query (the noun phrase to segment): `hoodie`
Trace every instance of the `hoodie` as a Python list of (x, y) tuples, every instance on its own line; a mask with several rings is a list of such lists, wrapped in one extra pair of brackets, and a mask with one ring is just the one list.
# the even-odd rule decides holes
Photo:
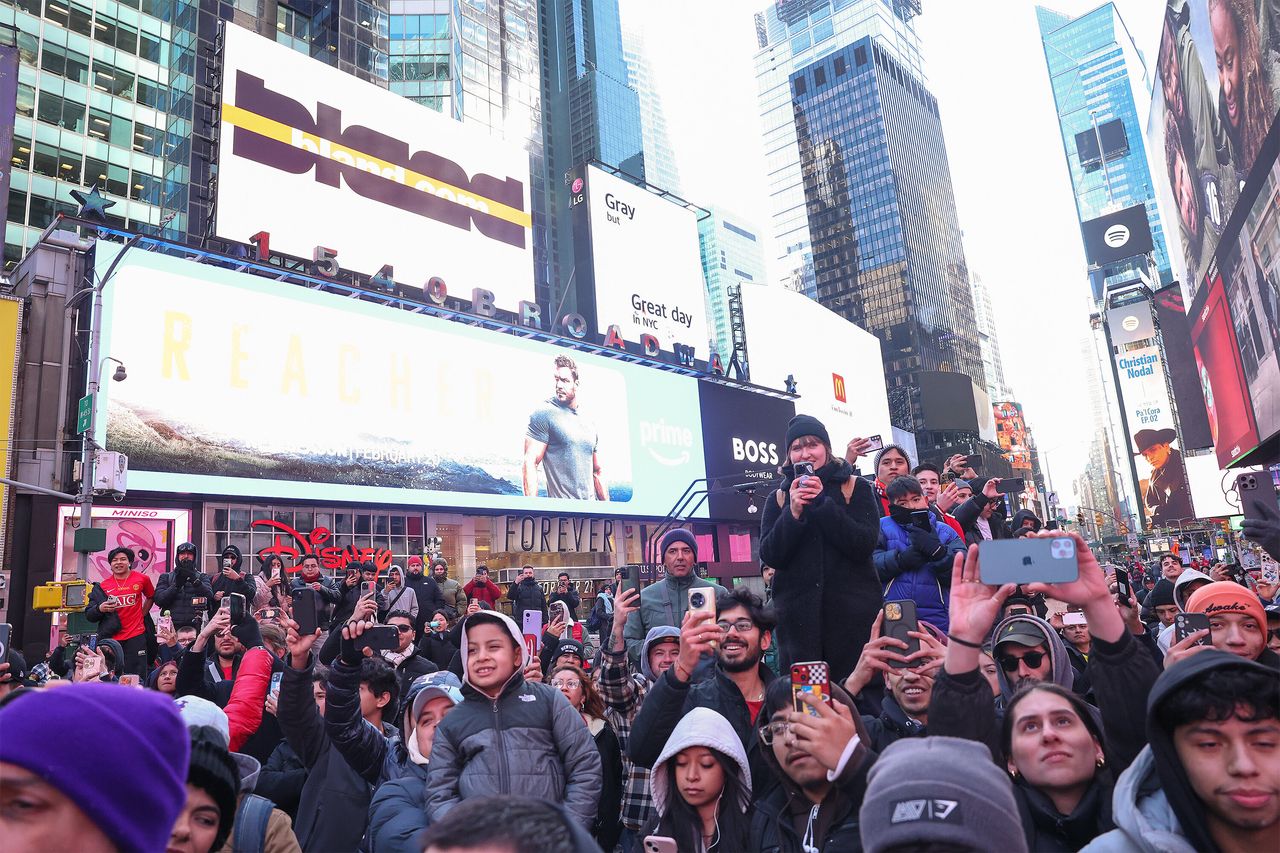
[(1040, 531), (1043, 525), (1039, 518), (1033, 511), (1026, 509), (1021, 509), (1014, 513), (1009, 526), (1011, 531), (1015, 533), (1020, 529), (1024, 521), (1029, 520), (1033, 521), (1032, 531)]
[[(233, 545), (228, 545), (220, 554), (217, 573), (213, 576), (211, 585), (215, 598), (219, 598), (215, 605), (215, 610), (221, 603), (221, 599), (232, 593), (239, 593), (245, 597), (246, 607), (251, 607), (257, 594), (257, 587), (253, 579), (244, 567), (242, 554), (239, 548)], [(232, 560), (232, 569), (238, 573), (242, 573), (240, 580), (232, 580), (223, 573), (223, 561), (230, 556)], [(223, 593), (220, 599), (218, 593)]]
[[(1075, 680), (1075, 671), (1071, 664), (1064, 642), (1048, 622), (1038, 617), (1024, 614), (1018, 614), (1002, 620), (997, 624), (992, 636), (997, 641), (1007, 626), (1020, 621), (1030, 623), (1036, 631), (1045, 637), (1045, 646), (1051, 661), (1051, 681), (1059, 686), (1073, 691)], [(1011, 699), (1014, 692), (1002, 667), (998, 667), (997, 672), (1002, 694), (1006, 703)]]
[(1218, 849), (1210, 834), (1203, 804), (1195, 794), (1173, 744), (1173, 733), (1162, 726), (1157, 713), (1162, 703), (1175, 691), (1214, 670), (1232, 667), (1246, 668), (1275, 678), (1275, 672), (1264, 666), (1225, 652), (1210, 649), (1185, 659), (1164, 672), (1156, 682), (1148, 697), (1147, 712), (1148, 744), (1116, 783), (1113, 801), (1113, 817), (1117, 828), (1097, 838), (1084, 849), (1093, 853), (1129, 852), (1150, 853), (1183, 853)]
[(602, 762), (591, 734), (577, 710), (571, 707), (561, 692), (547, 684), (523, 680), (522, 667), (528, 663), (528, 652), (517, 624), (504, 614), (485, 611), (467, 617), (461, 628), (461, 649), (468, 649), (467, 630), (481, 623), (500, 625), (522, 651), (522, 666), (513, 672), (495, 699), (485, 695), (471, 682), (467, 654), (462, 655), (464, 701), (447, 715), (437, 728), (430, 759), (431, 772), (424, 802), (430, 821), (438, 820), (466, 797), (494, 795), (520, 795), (562, 804), (582, 825), (590, 827), (596, 820)]
[[(680, 720), (663, 747), (654, 766), (651, 781), (654, 804), (659, 820), (650, 831), (653, 835), (667, 835), (661, 820), (669, 798), (680, 796), (678, 791), (670, 791), (667, 766), (681, 751), (693, 747), (703, 747), (716, 751), (728, 758), (735, 768), (735, 775), (740, 785), (740, 795), (736, 803), (720, 798), (717, 802), (717, 815), (725, 814), (727, 810), (736, 809), (738, 813), (745, 815), (751, 805), (752, 778), (746, 754), (732, 725), (720, 714), (708, 708), (694, 708)], [(742, 829), (743, 837), (734, 838), (721, 836), (725, 826), (717, 820), (716, 840), (711, 848), (706, 848), (700, 840), (696, 853), (711, 850), (736, 853), (747, 840), (745, 818), (735, 824)]]
[[(1186, 568), (1178, 577), (1173, 586), (1173, 603), (1177, 605), (1180, 612), (1185, 612), (1187, 601), (1192, 593), (1187, 585), (1194, 581), (1201, 581), (1212, 583), (1213, 579), (1208, 575), (1196, 569)], [(1174, 641), (1174, 625), (1162, 626), (1156, 639), (1161, 653), (1166, 653)]]

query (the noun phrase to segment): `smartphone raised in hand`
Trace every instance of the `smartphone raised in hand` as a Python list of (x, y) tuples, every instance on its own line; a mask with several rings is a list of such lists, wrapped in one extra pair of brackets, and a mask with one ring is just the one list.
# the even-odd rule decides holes
[(998, 483), (996, 489), (997, 493), (1002, 494), (1021, 494), (1025, 489), (1025, 478), (1004, 478)]
[(537, 610), (524, 610), (522, 616), (522, 633), (527, 645), (532, 643), (531, 652), (536, 655), (541, 651), (541, 647), (543, 628), (543, 620), (542, 613)]
[[(892, 652), (907, 656), (919, 651), (921, 647), (919, 638), (909, 636), (909, 632), (919, 632), (919, 627), (915, 601), (910, 599), (885, 602), (882, 609), (884, 615), (882, 621), (881, 634), (903, 642), (907, 645), (906, 649), (892, 648)], [(910, 664), (891, 660), (890, 665), (894, 668), (909, 668)]]
[(791, 682), (793, 698), (793, 709), (798, 713), (803, 713), (812, 716), (819, 716), (818, 711), (801, 700), (801, 694), (807, 693), (829, 703), (831, 699), (828, 663), (821, 661), (796, 663), (791, 666)]
[(811, 462), (801, 461), (793, 464), (794, 479), (798, 480), (802, 477), (814, 475), (815, 468)]
[(387, 625), (374, 625), (365, 629), (354, 641), (358, 650), (368, 648), (376, 652), (384, 650), (395, 651), (399, 646), (399, 632), (397, 626)]
[(875, 435), (867, 438), (868, 444), (867, 451), (877, 451), (883, 449), (883, 441), (881, 435)]
[(641, 591), (641, 587), (640, 566), (628, 564), (618, 568), (620, 576), (620, 591), (624, 589), (633, 589), (638, 596)]
[(1120, 603), (1125, 606), (1129, 605), (1132, 589), (1129, 572), (1125, 569), (1121, 568), (1116, 568), (1115, 573), (1117, 584), (1117, 597)]
[(1181, 642), (1195, 632), (1203, 630), (1210, 630), (1210, 634), (1196, 641), (1193, 645), (1207, 646), (1212, 644), (1212, 635), (1208, 616), (1204, 613), (1192, 612), (1183, 612), (1175, 615), (1174, 623), (1175, 633), (1175, 642)]
[(244, 595), (239, 593), (230, 593), (223, 601), (229, 604), (231, 624), (238, 625), (244, 620), (247, 614), (247, 603)]
[(985, 584), (999, 586), (1007, 584), (1046, 583), (1066, 583), (1078, 580), (1079, 568), (1075, 540), (1068, 537), (1038, 538), (1024, 537), (1015, 539), (985, 540), (979, 543), (979, 566), (981, 581)]
[(361, 583), (361, 597), (372, 597), (376, 595), (377, 591), (377, 581), (367, 581)]
[(319, 613), (320, 609), (318, 593), (309, 587), (302, 587), (291, 591), (293, 602), (292, 612), (293, 620), (297, 623), (299, 636), (308, 636), (314, 634), (319, 627)]

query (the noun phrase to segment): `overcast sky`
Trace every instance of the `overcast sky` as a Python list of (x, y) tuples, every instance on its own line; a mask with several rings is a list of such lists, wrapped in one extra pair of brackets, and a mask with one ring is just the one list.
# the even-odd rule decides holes
[[(927, 0), (917, 26), (923, 40), (929, 86), (939, 102), (968, 264), (986, 283), (991, 293), (1007, 378), (1047, 458), (1053, 485), (1065, 503), (1072, 503), (1070, 482), (1086, 465), (1089, 439), (1086, 385), (1078, 369), (1080, 346), (1088, 331), (1089, 294), (1083, 251), (1033, 4), (1030, 0), (987, 0), (983, 3)], [(753, 58), (757, 51), (753, 13), (767, 4), (750, 0), (620, 0), (626, 17), (642, 22), (680, 171), (684, 197), (701, 205), (720, 204), (755, 222), (766, 236), (770, 228)], [(1115, 2), (1152, 71), (1163, 1), (1119, 0)], [(1057, 0), (1043, 4), (1072, 16), (1101, 6), (1096, 0)]]

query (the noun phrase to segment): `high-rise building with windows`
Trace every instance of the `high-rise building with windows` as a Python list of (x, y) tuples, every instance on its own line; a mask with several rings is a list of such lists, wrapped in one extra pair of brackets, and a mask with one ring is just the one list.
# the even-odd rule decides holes
[(699, 220), (699, 236), (701, 257), (706, 285), (711, 349), (719, 353), (726, 365), (734, 351), (729, 310), (728, 287), (742, 283), (761, 284), (766, 282), (764, 251), (759, 232), (759, 227), (722, 208), (712, 206), (711, 215)]
[[(1172, 282), (1172, 272), (1143, 135), (1149, 104), (1150, 81), (1144, 62), (1113, 3), (1108, 3), (1075, 18), (1040, 6), (1036, 10), (1065, 156), (1080, 223), (1121, 208), (1144, 204), (1153, 236), (1155, 265), (1161, 283)], [(1132, 259), (1091, 271), (1094, 300), (1101, 299), (1106, 281), (1129, 277), (1136, 268), (1147, 274), (1146, 259)]]
[(986, 390), (993, 401), (1014, 400), (1013, 395), (1006, 382), (999, 339), (997, 334), (993, 306), (990, 293), (980, 275), (972, 272), (970, 277), (975, 316), (975, 325), (981, 356)]
[(817, 301), (881, 339), (893, 426), (916, 433), (922, 454), (954, 443), (957, 437), (936, 435), (926, 422), (920, 394), (922, 372), (962, 373), (977, 390), (986, 388), (968, 276), (937, 102), (924, 83), (870, 35), (812, 61), (789, 75), (813, 274), (812, 294)]
[(661, 97), (657, 91), (644, 32), (637, 22), (624, 20), (622, 33), (624, 52), (628, 68), (630, 85), (636, 90), (640, 104), (645, 176), (646, 182), (675, 195), (681, 195), (679, 172), (669, 135)]
[(546, 178), (547, 237), (544, 245), (535, 243), (535, 257), (544, 250), (547, 258), (536, 270), (548, 269), (548, 280), (538, 279), (539, 299), (550, 304), (554, 316), (576, 307), (574, 234), (570, 223), (567, 175), (578, 164), (594, 160), (605, 164), (640, 182), (645, 179), (644, 149), (639, 96), (632, 86), (624, 53), (618, 0), (538, 0), (539, 29), (541, 48), (542, 121)]
[(912, 21), (920, 11), (920, 0), (790, 0), (772, 3), (755, 15), (758, 48), (755, 65), (768, 176), (775, 252), (782, 272), (778, 284), (814, 297), (815, 293), (812, 247), (791, 89), (791, 74), (810, 63), (869, 35), (875, 38), (877, 45), (918, 81), (925, 81), (920, 41)]

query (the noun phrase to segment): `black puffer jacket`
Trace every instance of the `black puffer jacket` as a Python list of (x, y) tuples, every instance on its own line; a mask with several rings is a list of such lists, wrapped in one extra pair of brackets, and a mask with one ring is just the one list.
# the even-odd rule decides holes
[(199, 627), (204, 617), (213, 613), (214, 596), (210, 577), (193, 566), (189, 569), (180, 567), (171, 572), (165, 573), (157, 580), (154, 604), (162, 611), (169, 611), (175, 627), (193, 625)]
[[(879, 505), (872, 486), (854, 475), (852, 467), (843, 459), (833, 460), (814, 473), (822, 479), (823, 493), (796, 519), (791, 512), (786, 498), (793, 479), (791, 466), (786, 466), (780, 489), (765, 501), (761, 526), (760, 560), (776, 569), (772, 600), (782, 629), (778, 633), (778, 666), (785, 673), (794, 662), (824, 660), (830, 665), (832, 682), (842, 682), (852, 671), (882, 604), (881, 586), (872, 560), (879, 536)], [(850, 481), (854, 485), (847, 501), (844, 491)]]
[(860, 718), (867, 731), (868, 743), (876, 753), (882, 753), (889, 745), (902, 738), (919, 737), (927, 737), (926, 726), (908, 717), (891, 695), (886, 692), (881, 704), (881, 712), (879, 716), (864, 715)]
[[(220, 591), (225, 596), (232, 593), (237, 593), (245, 596), (246, 606), (251, 608), (257, 592), (257, 587), (252, 577), (244, 566), (242, 554), (237, 546), (228, 545), (221, 554), (218, 565), (218, 574), (213, 577), (211, 585), (215, 598)], [(223, 561), (231, 557), (233, 570), (241, 575), (240, 580), (234, 580), (223, 574)]]

